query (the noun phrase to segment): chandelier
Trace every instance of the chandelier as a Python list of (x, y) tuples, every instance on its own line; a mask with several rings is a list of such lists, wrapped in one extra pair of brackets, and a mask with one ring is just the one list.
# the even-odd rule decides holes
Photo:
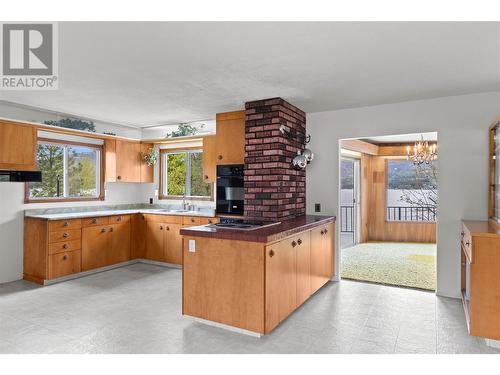
[(423, 135), (421, 135), (421, 140), (414, 143), (413, 149), (408, 145), (406, 150), (407, 152), (407, 160), (412, 160), (415, 165), (420, 165), (424, 163), (429, 164), (433, 161), (437, 159), (437, 144), (435, 143), (431, 144), (423, 139)]

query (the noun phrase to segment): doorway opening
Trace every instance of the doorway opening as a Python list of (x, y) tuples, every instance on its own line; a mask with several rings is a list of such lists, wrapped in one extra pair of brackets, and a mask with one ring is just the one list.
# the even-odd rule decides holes
[(340, 236), (340, 274), (342, 278), (428, 290), (436, 290), (436, 225), (438, 218), (437, 206), (438, 196), (437, 133), (424, 133), (340, 140), (339, 216)]

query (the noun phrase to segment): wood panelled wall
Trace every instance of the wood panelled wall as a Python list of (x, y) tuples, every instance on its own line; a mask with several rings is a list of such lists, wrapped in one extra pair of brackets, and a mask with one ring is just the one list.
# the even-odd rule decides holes
[(361, 242), (374, 241), (415, 242), (436, 243), (436, 224), (428, 222), (407, 222), (387, 221), (386, 217), (387, 197), (387, 170), (386, 165), (388, 152), (380, 152), (383, 156), (379, 156), (362, 154), (361, 161), (361, 219), (360, 238)]

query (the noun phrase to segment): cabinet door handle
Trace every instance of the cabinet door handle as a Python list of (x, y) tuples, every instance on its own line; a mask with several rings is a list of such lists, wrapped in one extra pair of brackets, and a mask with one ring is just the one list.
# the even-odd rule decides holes
[(324, 235), (324, 231), (322, 229), (320, 232), (321, 235)]
[(121, 222), (122, 221), (122, 217), (118, 217), (117, 220), (117, 222)]
[(272, 250), (270, 250), (269, 253), (269, 257), (273, 257), (275, 254), (276, 253)]
[(68, 248), (68, 244), (66, 242), (63, 246), (63, 249), (67, 249)]
[(119, 175), (118, 177), (117, 175), (117, 179), (120, 180), (123, 178)]
[(160, 226), (160, 230), (163, 230), (163, 226)]
[(68, 227), (69, 225), (69, 223), (68, 222), (64, 222), (63, 227)]
[(470, 246), (470, 242), (468, 240), (466, 243), (467, 248), (468, 247)]
[(97, 222), (97, 219), (95, 218), (93, 219), (92, 219), (91, 223), (94, 224), (98, 223)]
[(300, 239), (299, 238), (297, 242), (299, 246), (300, 245), (302, 244), (302, 240)]
[(105, 227), (104, 229), (103, 227), (101, 230), (101, 233), (105, 233), (106, 231)]
[(218, 155), (218, 160), (222, 160), (223, 158), (223, 156), (222, 155)]
[(68, 236), (68, 233), (64, 232), (63, 234), (63, 238), (68, 238), (69, 234)]
[(62, 259), (63, 260), (67, 260), (68, 258), (67, 254), (66, 256), (65, 254)]
[(328, 229), (325, 229), (324, 232), (324, 234), (327, 234), (328, 233)]
[(212, 224), (212, 220), (210, 219), (208, 219), (208, 223), (211, 224)]
[(113, 232), (114, 231), (112, 226), (109, 230), (109, 232)]
[(296, 247), (297, 243), (296, 241), (292, 241), (291, 245), (293, 246), (291, 247)]
[(461, 231), (461, 237), (463, 238), (465, 235), (464, 231)]
[(166, 229), (168, 232), (170, 230), (169, 226), (167, 226)]
[(204, 179), (207, 180), (209, 178), (208, 175), (204, 175)]

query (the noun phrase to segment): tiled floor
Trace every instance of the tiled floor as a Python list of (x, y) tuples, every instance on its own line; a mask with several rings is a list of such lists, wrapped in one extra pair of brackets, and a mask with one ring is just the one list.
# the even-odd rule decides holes
[(485, 346), (484, 341), (467, 335), (462, 308), (459, 300), (436, 297), (433, 293), (348, 281), (327, 284), (271, 334), (260, 339), (197, 323), (181, 315), (181, 271), (150, 265), (137, 264), (42, 288), (23, 281), (0, 285), (0, 353), (437, 353), (490, 353), (496, 351)]

